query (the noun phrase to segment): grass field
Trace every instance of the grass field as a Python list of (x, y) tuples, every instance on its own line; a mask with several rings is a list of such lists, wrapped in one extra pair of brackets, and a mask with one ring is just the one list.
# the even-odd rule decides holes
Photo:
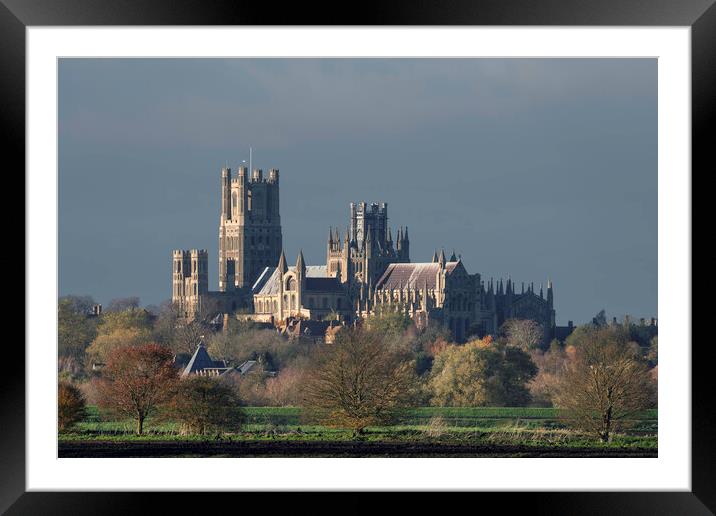
[[(647, 410), (631, 421), (627, 430), (614, 436), (610, 443), (601, 443), (592, 436), (565, 427), (559, 418), (558, 411), (550, 408), (497, 408), (489, 407), (469, 408), (425, 407), (402, 410), (393, 425), (371, 427), (358, 439), (348, 430), (331, 428), (305, 422), (299, 407), (247, 407), (245, 422), (240, 431), (217, 436), (183, 435), (177, 423), (148, 420), (143, 436), (133, 435), (134, 423), (130, 421), (107, 420), (95, 407), (89, 407), (87, 417), (71, 432), (60, 434), (60, 453), (64, 449), (71, 456), (82, 456), (82, 443), (87, 443), (86, 450), (100, 444), (117, 456), (122, 454), (113, 448), (140, 445), (166, 446), (170, 443), (199, 448), (184, 452), (172, 449), (169, 456), (203, 456), (204, 443), (232, 443), (232, 449), (242, 445), (241, 451), (212, 452), (211, 456), (266, 456), (291, 445), (290, 454), (298, 453), (296, 447), (304, 443), (312, 449), (324, 443), (328, 448), (323, 453), (306, 451), (307, 456), (354, 456), (356, 443), (363, 443), (362, 446), (393, 445), (446, 447), (445, 456), (457, 456), (478, 448), (487, 456), (492, 449), (499, 451), (499, 456), (519, 456), (531, 450), (542, 450), (538, 456), (544, 456), (544, 451), (561, 450), (574, 454), (580, 450), (599, 455), (599, 450), (629, 453), (645, 452), (652, 457), (658, 449), (658, 410)], [(151, 448), (145, 446), (142, 451), (126, 452), (151, 456)], [(429, 453), (412, 450), (408, 456), (434, 456)], [(374, 455), (389, 455), (396, 450), (386, 448)], [(334, 448), (342, 443), (350, 445), (349, 451)], [(244, 448), (252, 443), (261, 450), (248, 451)], [(434, 425), (436, 417), (443, 419), (440, 425)]]

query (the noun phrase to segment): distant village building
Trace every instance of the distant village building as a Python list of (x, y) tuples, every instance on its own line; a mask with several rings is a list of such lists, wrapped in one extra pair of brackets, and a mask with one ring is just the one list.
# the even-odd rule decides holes
[[(543, 328), (545, 342), (568, 335), (574, 326), (557, 327), (554, 305), (554, 289), (551, 281), (537, 293), (532, 283), (527, 289), (523, 283), (519, 293), (512, 279), (485, 282), (479, 273), (469, 273), (462, 260), (454, 254), (447, 260), (443, 251), (434, 254), (431, 262), (415, 263), (410, 262), (410, 243), (407, 226), (398, 228), (395, 240), (388, 224), (388, 203), (351, 203), (348, 225), (342, 237), (337, 229), (329, 228), (325, 265), (307, 265), (300, 251), (295, 266), (289, 267), (283, 252), (279, 207), (279, 170), (272, 169), (265, 180), (261, 169), (254, 169), (249, 179), (246, 167), (239, 167), (237, 178), (232, 179), (230, 168), (221, 169), (221, 209), (219, 225), (219, 290), (214, 292), (208, 289), (208, 253), (204, 250), (174, 250), (173, 255), (173, 282), (172, 301), (187, 318), (201, 313), (238, 315), (243, 319), (274, 325), (288, 335), (298, 330), (288, 323), (293, 320), (321, 322), (334, 319), (346, 324), (388, 310), (403, 312), (412, 318), (418, 327), (442, 323), (459, 342), (473, 335), (495, 334), (505, 321), (512, 318), (536, 320)], [(308, 323), (303, 323), (304, 330), (315, 332)]]
[(293, 319), (288, 321), (282, 333), (290, 340), (300, 340), (305, 342), (320, 343), (333, 343), (337, 333), (344, 325), (337, 321), (322, 321), (299, 319)]
[(189, 362), (183, 370), (180, 376), (183, 378), (193, 375), (215, 377), (227, 377), (235, 374), (242, 376), (248, 373), (257, 363), (257, 361), (251, 360), (243, 362), (240, 366), (230, 367), (222, 360), (213, 360), (209, 355), (204, 344), (200, 343)]

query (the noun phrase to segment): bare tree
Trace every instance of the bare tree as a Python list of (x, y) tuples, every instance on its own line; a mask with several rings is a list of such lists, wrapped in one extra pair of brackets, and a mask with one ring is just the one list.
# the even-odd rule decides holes
[(538, 369), (538, 373), (528, 384), (532, 398), (533, 403), (540, 406), (552, 406), (554, 394), (570, 357), (566, 349), (561, 346), (558, 341), (554, 340), (547, 352), (537, 349), (530, 352), (530, 356)]
[(109, 358), (100, 378), (95, 380), (99, 405), (121, 416), (134, 418), (136, 422), (136, 433), (142, 434), (145, 420), (163, 403), (169, 400), (179, 373), (173, 364), (173, 354), (171, 350), (157, 344), (146, 344), (140, 346), (116, 348), (110, 353)]
[(613, 433), (625, 424), (631, 416), (648, 407), (653, 394), (647, 366), (636, 350), (628, 342), (624, 333), (608, 326), (606, 327), (592, 327), (581, 344), (575, 351), (573, 359), (567, 365), (557, 388), (555, 398), (557, 406), (563, 409), (565, 418), (574, 426), (595, 434), (604, 442), (609, 441)]
[(211, 334), (211, 329), (208, 323), (210, 317), (205, 314), (199, 314), (195, 318), (186, 318), (176, 305), (169, 303), (164, 303), (154, 325), (153, 334), (156, 341), (172, 349), (175, 353), (192, 355), (200, 341), (208, 339)]
[(502, 326), (502, 331), (507, 341), (508, 345), (522, 349), (524, 351), (530, 351), (536, 348), (541, 344), (544, 337), (544, 330), (542, 326), (535, 321), (528, 319), (508, 319)]
[(265, 396), (268, 402), (275, 406), (286, 406), (295, 405), (300, 402), (300, 397), (301, 387), (304, 376), (304, 371), (299, 367), (293, 367), (289, 366), (279, 372), (278, 376), (267, 378), (265, 382)]
[(140, 298), (135, 296), (130, 297), (112, 299), (109, 303), (105, 310), (107, 312), (120, 312), (132, 309), (137, 309), (140, 305)]
[(317, 348), (304, 385), (305, 404), (317, 419), (330, 426), (351, 428), (355, 434), (363, 433), (366, 426), (390, 421), (395, 409), (408, 403), (414, 393), (415, 379), (414, 366), (405, 348), (384, 334), (358, 327), (339, 333), (335, 343)]

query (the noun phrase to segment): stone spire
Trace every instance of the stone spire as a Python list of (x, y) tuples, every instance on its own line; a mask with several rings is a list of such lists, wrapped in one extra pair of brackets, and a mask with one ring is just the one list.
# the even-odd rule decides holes
[(281, 274), (285, 274), (288, 270), (285, 256), (283, 250), (282, 250), (278, 264), (277, 268), (278, 268), (281, 273)]
[(301, 249), (298, 256), (296, 264), (296, 272), (303, 277), (305, 277), (306, 270), (304, 257)]

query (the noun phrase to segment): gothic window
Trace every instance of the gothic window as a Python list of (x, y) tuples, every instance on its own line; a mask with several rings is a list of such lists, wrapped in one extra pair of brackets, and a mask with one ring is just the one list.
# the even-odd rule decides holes
[(286, 287), (286, 290), (291, 291), (296, 290), (296, 282), (294, 278), (292, 277), (288, 279)]
[(237, 201), (238, 201), (236, 192), (234, 192), (232, 196), (232, 202), (234, 210), (234, 211), (238, 210), (238, 206)]
[(274, 300), (273, 303), (273, 311), (276, 312), (278, 311), (278, 305), (276, 300)]

